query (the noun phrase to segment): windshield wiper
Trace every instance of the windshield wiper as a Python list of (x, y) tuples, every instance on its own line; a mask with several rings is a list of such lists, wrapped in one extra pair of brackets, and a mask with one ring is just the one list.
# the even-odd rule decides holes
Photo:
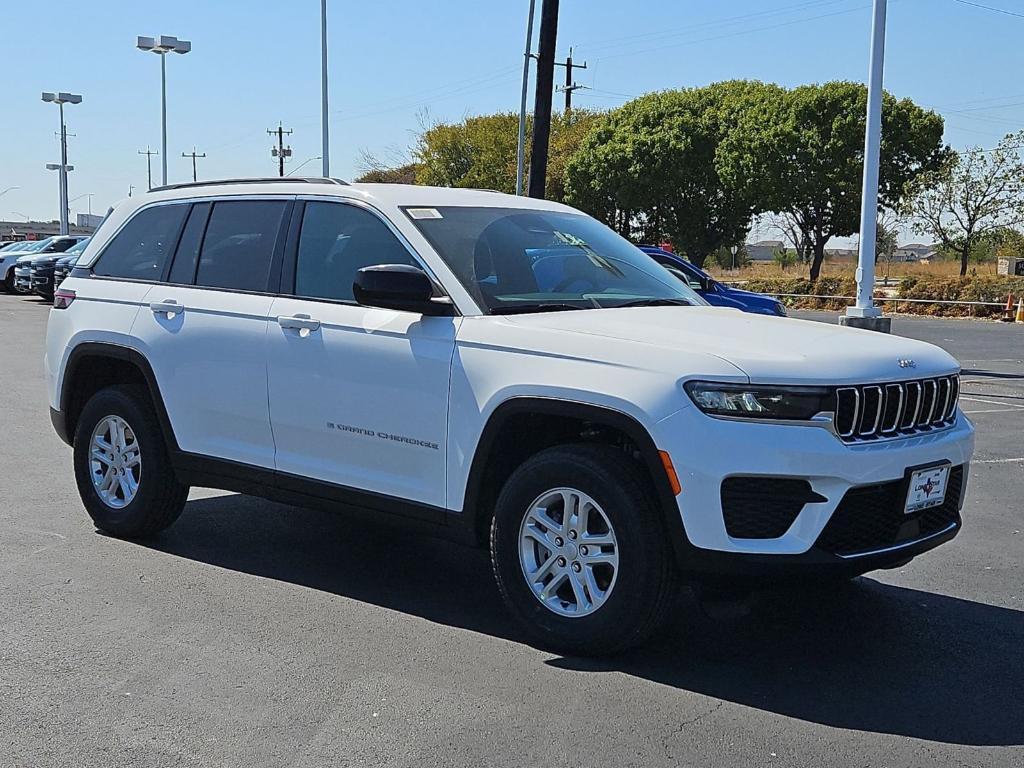
[(607, 308), (637, 307), (650, 306), (693, 306), (691, 302), (680, 298), (646, 298), (628, 301), (620, 304), (607, 305)]
[(494, 307), (489, 310), (489, 314), (519, 314), (562, 311), (580, 310), (591, 309), (591, 306), (583, 306), (566, 303), (538, 303), (534, 304), (520, 304)]

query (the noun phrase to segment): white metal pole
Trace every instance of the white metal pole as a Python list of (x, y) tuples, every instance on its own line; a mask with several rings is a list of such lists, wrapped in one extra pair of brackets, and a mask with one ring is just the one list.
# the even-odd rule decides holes
[(166, 53), (162, 52), (159, 54), (161, 63), (161, 73), (162, 137), (162, 184), (167, 186), (167, 112), (166, 89), (166, 71), (165, 67)]
[(859, 264), (856, 272), (857, 284), (857, 296), (855, 305), (847, 309), (847, 317), (881, 317), (881, 310), (873, 304), (873, 295), (875, 272), (875, 262), (882, 111), (884, 55), (887, 0), (874, 0), (874, 7), (868, 89), (859, 252)]
[(329, 122), (328, 99), (328, 59), (327, 36), (327, 0), (321, 0), (321, 18), (322, 98), (322, 173), (324, 177), (330, 177), (329, 148)]
[(530, 0), (529, 7), (523, 70), (521, 102), (519, 119), (517, 153), (516, 195), (522, 195), (523, 191), (525, 151), (526, 114), (528, 95), (528, 87), (532, 42), (532, 34), (535, 11), (535, 0)]
[(60, 117), (61, 155), (61, 164), (59, 169), (60, 201), (60, 235), (69, 235), (68, 206), (66, 126), (64, 121), (63, 106), (63, 102), (58, 102)]

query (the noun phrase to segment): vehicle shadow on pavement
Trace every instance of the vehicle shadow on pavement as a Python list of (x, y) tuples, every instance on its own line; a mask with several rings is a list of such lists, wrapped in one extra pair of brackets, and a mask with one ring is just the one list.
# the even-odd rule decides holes
[[(834, 587), (758, 594), (748, 617), (719, 622), (703, 616), (688, 592), (681, 595), (675, 622), (664, 635), (641, 649), (610, 659), (552, 658), (549, 665), (583, 674), (614, 671), (751, 707), (833, 727), (905, 736), (938, 742), (978, 746), (1024, 745), (1024, 662), (1024, 612), (886, 584), (868, 577)], [(350, 520), (346, 515), (299, 509), (239, 494), (190, 501), (178, 522), (147, 546), (176, 556), (327, 592), (441, 623), (523, 643), (503, 608), (484, 552), (380, 523)]]

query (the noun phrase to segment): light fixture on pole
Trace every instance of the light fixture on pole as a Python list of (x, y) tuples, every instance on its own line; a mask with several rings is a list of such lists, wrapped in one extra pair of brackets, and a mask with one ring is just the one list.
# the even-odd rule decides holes
[(327, 0), (321, 0), (321, 60), (322, 112), (322, 175), (326, 178), (330, 178), (329, 157), (329, 123), (328, 100), (328, 59), (327, 36)]
[(61, 154), (61, 161), (60, 165), (48, 164), (47, 168), (53, 170), (59, 170), (60, 228), (60, 234), (65, 235), (69, 234), (68, 209), (67, 171), (74, 168), (67, 165), (67, 136), (63, 108), (64, 104), (79, 104), (83, 100), (81, 95), (64, 92), (42, 92), (42, 98), (44, 102), (57, 104), (59, 108), (60, 120)]
[(840, 324), (888, 332), (891, 327), (891, 318), (885, 318), (873, 301), (875, 270), (880, 154), (882, 116), (884, 59), (887, 0), (873, 0), (873, 19), (871, 41), (871, 57), (869, 69), (864, 160), (858, 266), (856, 271), (857, 293), (855, 305), (847, 308), (846, 314), (840, 317)]
[(167, 185), (167, 114), (165, 57), (167, 53), (188, 54), (191, 50), (191, 42), (171, 36), (148, 37), (138, 36), (136, 46), (141, 50), (155, 53), (161, 56), (161, 119), (162, 141), (161, 159), (162, 163), (162, 184)]

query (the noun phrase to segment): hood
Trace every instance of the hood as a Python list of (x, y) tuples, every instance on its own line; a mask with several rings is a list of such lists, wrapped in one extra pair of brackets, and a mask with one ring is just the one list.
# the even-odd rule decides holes
[[(676, 356), (684, 367), (687, 355), (715, 356), (735, 365), (755, 383), (796, 384), (846, 384), (909, 380), (957, 372), (960, 366), (954, 358), (936, 346), (903, 337), (809, 321), (745, 313), (730, 308), (702, 307), (647, 307), (587, 310), (510, 316), (506, 319), (515, 325), (591, 337), (614, 339), (650, 347), (651, 354)], [(685, 378), (700, 378), (702, 370), (679, 370)]]

